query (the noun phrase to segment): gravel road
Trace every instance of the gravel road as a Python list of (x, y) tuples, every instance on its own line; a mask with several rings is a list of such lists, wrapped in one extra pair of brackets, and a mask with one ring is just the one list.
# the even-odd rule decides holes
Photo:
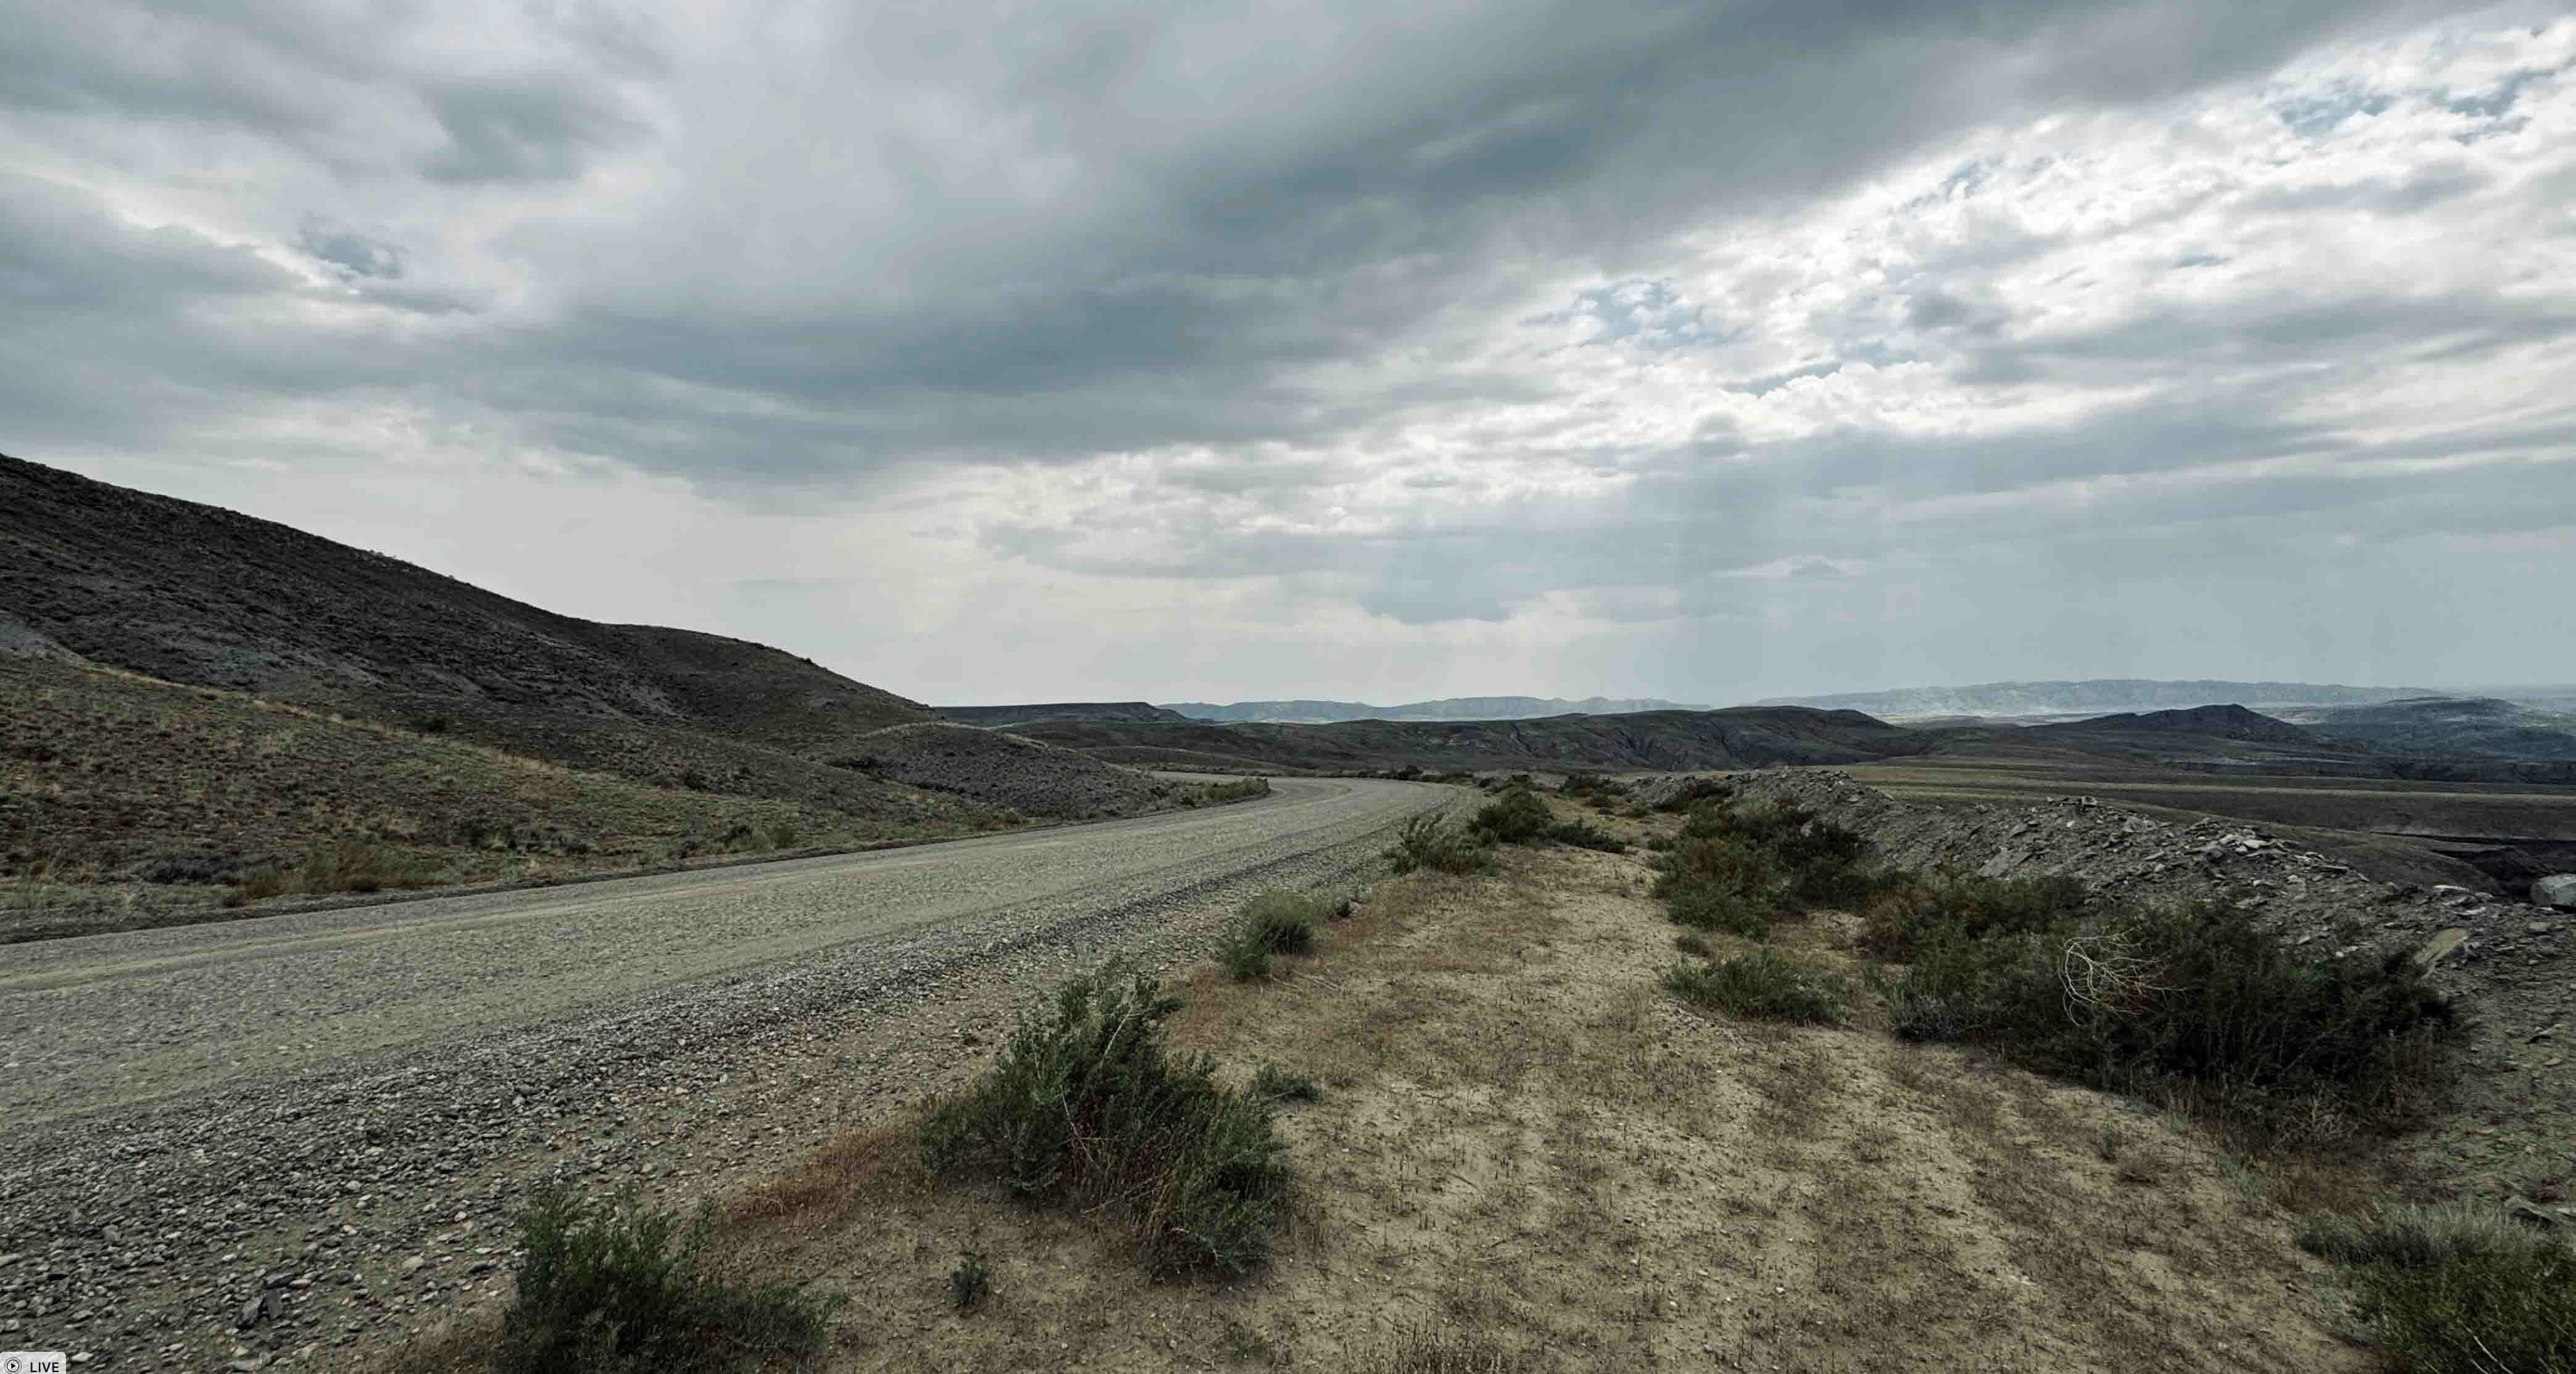
[(705, 1195), (783, 1163), (850, 1123), (971, 1072), (1021, 1004), (1072, 971), (1117, 954), (1166, 968), (1196, 960), (1232, 903), (1263, 886), (1359, 882), (1397, 824), (1458, 794), (1450, 789), (1384, 781), (1282, 779), (1271, 798), (1212, 809), (864, 854), (0, 947), (0, 1348), (81, 1351), (85, 1368), (332, 1368), (497, 1295), (508, 1283), (508, 1209), (530, 1178), (561, 1173), (600, 1186), (635, 1180), (673, 1202)]

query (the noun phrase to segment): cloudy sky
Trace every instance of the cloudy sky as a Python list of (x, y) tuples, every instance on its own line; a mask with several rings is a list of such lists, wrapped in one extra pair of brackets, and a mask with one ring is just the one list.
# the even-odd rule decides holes
[(2560, 4), (2491, 9), (2317, 0), (1752, 0), (1707, 4), (1452, 0), (1261, 5), (658, 0), (0, 0), (0, 452), (293, 523), (571, 613), (765, 639), (921, 700), (1615, 693), (1720, 703), (1773, 694), (2026, 677), (2207, 676), (2436, 685), (2576, 680), (2576, 29)]

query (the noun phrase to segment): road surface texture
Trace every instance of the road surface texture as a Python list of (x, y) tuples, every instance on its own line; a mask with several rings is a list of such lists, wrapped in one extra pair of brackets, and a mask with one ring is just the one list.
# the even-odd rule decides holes
[(596, 1187), (635, 1181), (666, 1202), (688, 1202), (785, 1163), (851, 1123), (971, 1073), (1028, 999), (1113, 954), (1165, 969), (1192, 963), (1236, 900), (1266, 886), (1356, 883), (1403, 819), (1459, 797), (1457, 790), (1386, 781), (1284, 779), (1269, 798), (1219, 808), (861, 854), (0, 947), (0, 1349), (87, 1351), (84, 1368), (332, 1368), (508, 1290), (511, 1208), (529, 1179), (559, 1172)]

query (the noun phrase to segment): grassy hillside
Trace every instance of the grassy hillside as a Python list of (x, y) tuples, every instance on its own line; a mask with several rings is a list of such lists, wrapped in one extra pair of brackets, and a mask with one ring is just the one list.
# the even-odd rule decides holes
[(1671, 770), (1856, 762), (1925, 752), (1935, 741), (1854, 712), (1822, 712), (1796, 708), (1739, 708), (1720, 712), (1662, 711), (1610, 716), (1569, 715), (1537, 720), (1432, 722), (1354, 721), (1317, 725), (1262, 723), (1043, 722), (1021, 727), (1021, 734), (1121, 762), (1330, 771), (1410, 766), (1448, 770), (1502, 769)]
[(814, 764), (834, 787), (830, 802), (696, 792), (545, 763), (456, 739), (81, 664), (0, 654), (0, 939), (146, 924), (228, 900), (549, 877), (667, 866), (699, 857), (964, 834), (1003, 823), (996, 808)]

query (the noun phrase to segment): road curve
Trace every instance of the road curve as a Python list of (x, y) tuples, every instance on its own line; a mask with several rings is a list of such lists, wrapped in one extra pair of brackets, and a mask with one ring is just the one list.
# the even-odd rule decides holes
[(1349, 865), (1400, 821), (1453, 795), (1445, 789), (1373, 780), (1280, 779), (1271, 797), (1229, 806), (892, 850), (0, 947), (0, 1120), (18, 1126), (228, 1091), (245, 1078), (263, 1083), (612, 1012), (829, 965), (865, 964), (874, 951), (917, 950), (924, 936), (951, 935), (949, 952), (1005, 944), (1074, 922), (1150, 910), (1272, 871)]

